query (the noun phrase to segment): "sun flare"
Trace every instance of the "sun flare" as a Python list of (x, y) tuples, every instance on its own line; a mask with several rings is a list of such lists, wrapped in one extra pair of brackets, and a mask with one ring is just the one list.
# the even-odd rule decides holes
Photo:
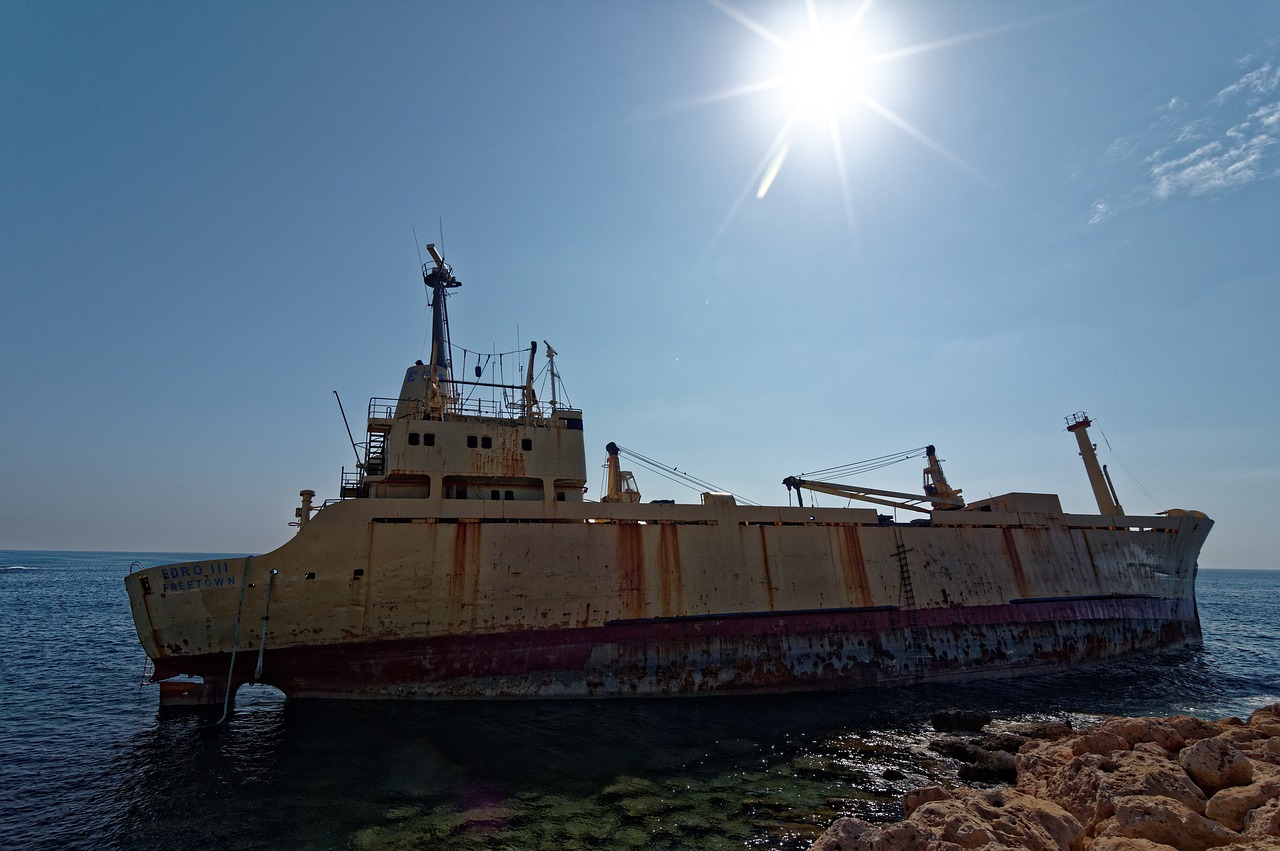
[(883, 121), (979, 179), (984, 177), (887, 105), (880, 90), (886, 87), (885, 65), (922, 53), (948, 47), (1026, 25), (1026, 21), (897, 49), (877, 48), (874, 27), (863, 26), (873, 0), (818, 6), (816, 0), (804, 0), (805, 19), (794, 21), (794, 27), (770, 28), (724, 0), (706, 0), (711, 5), (776, 49), (771, 61), (764, 59), (762, 78), (698, 101), (744, 96), (770, 95), (786, 117), (779, 131), (711, 241), (717, 240), (754, 189), (755, 199), (763, 201), (785, 171), (786, 160), (803, 146), (793, 144), (802, 134), (829, 143), (843, 201), (844, 212), (851, 234), (856, 230), (846, 151), (846, 136), (856, 131), (861, 119)]

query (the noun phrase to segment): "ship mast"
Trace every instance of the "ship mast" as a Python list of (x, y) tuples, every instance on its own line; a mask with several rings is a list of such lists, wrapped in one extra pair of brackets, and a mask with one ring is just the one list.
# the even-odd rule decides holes
[(1119, 503), (1105, 467), (1100, 466), (1096, 454), (1096, 447), (1091, 441), (1088, 434), (1088, 427), (1093, 424), (1084, 412), (1078, 412), (1066, 418), (1067, 430), (1074, 433), (1078, 442), (1082, 459), (1101, 514), (1106, 515), (1123, 515), (1124, 511)]
[(424, 264), (422, 268), (424, 283), (431, 292), (430, 306), (433, 312), (429, 375), (434, 386), (447, 388), (447, 396), (453, 397), (451, 365), (451, 342), (449, 334), (446, 301), (447, 291), (462, 285), (454, 276), (451, 267), (445, 262), (434, 244), (427, 244), (426, 247), (435, 264)]

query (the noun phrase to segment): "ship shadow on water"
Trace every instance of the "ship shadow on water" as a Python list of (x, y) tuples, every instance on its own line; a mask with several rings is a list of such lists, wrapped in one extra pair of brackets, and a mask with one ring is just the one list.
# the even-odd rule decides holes
[(206, 716), (164, 718), (132, 741), (115, 763), (116, 847), (269, 848), (665, 848), (700, 847), (802, 849), (833, 819), (846, 813), (881, 822), (901, 817), (899, 797), (913, 786), (956, 780), (957, 764), (929, 750), (929, 714), (947, 708), (978, 710), (1002, 719), (1088, 721), (1097, 714), (1143, 714), (1174, 705), (1207, 716), (1239, 695), (1257, 694), (1257, 683), (1232, 681), (1206, 663), (1205, 650), (1179, 650), (1052, 675), (906, 688), (779, 696), (582, 701), (448, 702), (271, 701), (245, 691), (228, 725), (213, 725)]

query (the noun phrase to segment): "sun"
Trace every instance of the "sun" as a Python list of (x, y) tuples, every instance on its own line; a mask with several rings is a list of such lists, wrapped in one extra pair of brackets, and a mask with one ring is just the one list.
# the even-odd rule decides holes
[(865, 19), (873, 0), (824, 6), (821, 14), (815, 0), (804, 0), (805, 17), (784, 35), (750, 17), (725, 0), (706, 0), (709, 4), (777, 49), (761, 80), (698, 100), (702, 102), (768, 92), (781, 97), (786, 117), (755, 172), (710, 242), (717, 241), (753, 189), (756, 199), (763, 200), (773, 186), (802, 131), (819, 131), (829, 142), (842, 196), (845, 216), (851, 233), (856, 230), (848, 174), (845, 134), (864, 116), (887, 122), (916, 141), (984, 182), (989, 180), (885, 104), (878, 93), (886, 64), (922, 53), (985, 37), (1032, 23), (1027, 21), (888, 51), (877, 47)]
[(790, 52), (788, 67), (781, 84), (800, 113), (826, 119), (837, 118), (852, 105), (858, 102), (866, 66), (866, 56), (858, 43), (846, 32), (813, 31), (808, 40), (798, 45)]

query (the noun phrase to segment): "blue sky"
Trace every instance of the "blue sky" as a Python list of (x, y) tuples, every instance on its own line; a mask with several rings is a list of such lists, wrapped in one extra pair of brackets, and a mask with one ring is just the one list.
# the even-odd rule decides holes
[[(611, 439), (760, 502), (785, 501), (784, 476), (936, 443), (950, 479), (972, 499), (1009, 490), (1060, 492), (1069, 511), (1094, 507), (1064, 416), (1085, 409), (1129, 512), (1197, 507), (1217, 520), (1202, 565), (1278, 567), (1274, 496), (1280, 489), (1277, 239), (1280, 211), (1280, 9), (1274, 2), (917, 2), (829, 4), (729, 2), (491, 2), (475, 3), (0, 3), (0, 236), (4, 329), (0, 342), (0, 548), (264, 551), (284, 542), (300, 488), (332, 498), (352, 453), (331, 391), (339, 391), (358, 429), (367, 397), (395, 395), (403, 368), (421, 355), (429, 318), (418, 272), (420, 244), (439, 240), (464, 285), (450, 301), (453, 340), (477, 351), (550, 340), (572, 402), (585, 409), (591, 485)], [(847, 66), (821, 72), (844, 82), (814, 104), (814, 83), (770, 85), (820, 53), (815, 37), (834, 39)], [(912, 460), (865, 483), (914, 491), (921, 466)], [(638, 470), (644, 498), (697, 499), (695, 494)]]

